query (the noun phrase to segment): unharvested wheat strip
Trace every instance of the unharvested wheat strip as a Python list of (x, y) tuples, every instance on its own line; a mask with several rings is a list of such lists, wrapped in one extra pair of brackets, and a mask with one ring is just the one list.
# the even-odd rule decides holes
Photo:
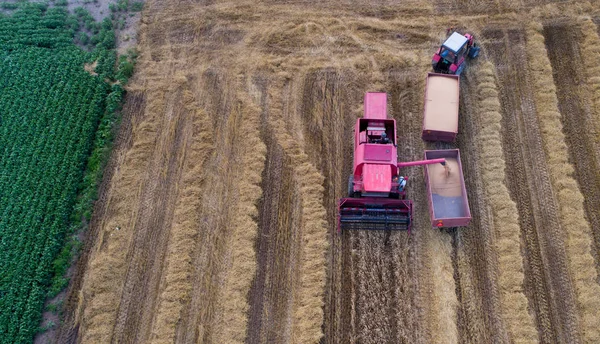
[(107, 205), (107, 214), (113, 214), (100, 224), (101, 228), (94, 252), (89, 263), (87, 273), (83, 282), (80, 304), (85, 307), (81, 321), (81, 336), (82, 342), (96, 343), (107, 343), (111, 341), (113, 328), (115, 323), (127, 267), (126, 257), (133, 234), (133, 224), (135, 219), (131, 205), (137, 203), (144, 178), (140, 178), (141, 171), (145, 170), (149, 162), (155, 143), (160, 114), (164, 112), (164, 93), (159, 91), (148, 94), (151, 100), (145, 110), (146, 119), (134, 130), (133, 145), (126, 155), (122, 170), (114, 178), (115, 182), (111, 186), (111, 192), (112, 196)]
[(159, 297), (159, 301), (153, 325), (151, 339), (152, 343), (174, 343), (176, 327), (181, 317), (181, 312), (192, 288), (191, 281), (193, 253), (196, 243), (199, 210), (205, 178), (203, 169), (204, 163), (209, 156), (212, 150), (208, 115), (204, 111), (196, 109), (191, 93), (187, 90), (184, 96), (184, 105), (193, 116), (193, 135), (191, 144), (187, 154), (182, 179), (182, 191), (176, 205), (173, 222), (173, 227), (170, 232), (163, 290)]
[[(308, 155), (303, 152), (298, 143), (288, 133), (273, 129), (276, 138), (286, 154), (294, 161), (294, 172), (302, 199), (302, 211), (300, 252), (298, 278), (298, 286), (294, 289), (290, 337), (290, 343), (318, 343), (323, 334), (321, 328), (323, 317), (323, 298), (325, 290), (326, 266), (325, 255), (327, 248), (327, 224), (325, 220), (326, 214), (323, 205), (323, 177), (309, 161)], [(272, 128), (285, 128), (282, 115), (281, 95), (279, 92), (283, 87), (272, 86), (269, 92), (269, 107)]]
[(476, 141), (480, 143), (480, 167), (486, 195), (489, 200), (492, 209), (495, 234), (494, 246), (498, 260), (498, 286), (500, 294), (501, 313), (512, 341), (519, 343), (526, 343), (537, 342), (537, 332), (532, 318), (527, 309), (527, 299), (523, 292), (524, 274), (520, 246), (520, 231), (517, 207), (510, 197), (507, 187), (501, 181), (505, 180), (505, 164), (500, 131), (501, 116), (497, 88), (494, 77), (494, 68), (491, 62), (486, 62), (478, 71), (477, 81), (478, 95), (478, 108), (477, 115), (482, 128), (477, 136)]
[(560, 223), (565, 234), (565, 243), (571, 278), (574, 284), (577, 301), (579, 327), (581, 331), (583, 343), (600, 343), (600, 318), (596, 315), (600, 307), (600, 285), (596, 283), (597, 276), (591, 251), (590, 227), (584, 216), (583, 197), (572, 175), (574, 171), (568, 160), (568, 153), (564, 135), (562, 131), (561, 116), (558, 110), (558, 102), (550, 62), (548, 58), (541, 23), (534, 22), (528, 26), (527, 50), (529, 67), (535, 87), (535, 102), (538, 119), (540, 123), (546, 159), (548, 163), (554, 194), (558, 202)]
[[(424, 326), (429, 330), (428, 342), (435, 343), (458, 343), (458, 331), (456, 319), (458, 306), (458, 300), (455, 290), (454, 271), (451, 259), (452, 255), (451, 237), (446, 233), (431, 228), (428, 217), (422, 216), (420, 217), (427, 220), (420, 222), (424, 225), (417, 229), (421, 232), (423, 272), (422, 292), (427, 322)], [(422, 201), (421, 206), (426, 204)]]
[(432, 342), (437, 343), (458, 343), (458, 330), (456, 322), (456, 318), (458, 306), (458, 302), (455, 290), (455, 285), (453, 273), (451, 236), (446, 233), (429, 228), (423, 228), (426, 242), (426, 251), (427, 263), (431, 272), (430, 281), (431, 295), (430, 302), (432, 307), (430, 317), (436, 320), (429, 324), (431, 330)]
[(256, 269), (257, 262), (254, 247), (258, 230), (258, 224), (254, 220), (258, 215), (256, 204), (262, 193), (261, 185), (266, 156), (266, 145), (260, 140), (260, 109), (253, 103), (248, 95), (238, 91), (237, 98), (238, 103), (236, 111), (241, 112), (241, 126), (244, 134), (240, 178), (238, 185), (239, 189), (239, 196), (233, 221), (234, 226), (227, 246), (229, 249), (224, 280), (224, 284), (219, 293), (217, 303), (221, 307), (216, 311), (215, 328), (212, 343), (244, 343), (248, 319), (247, 313), (249, 309), (247, 298)]
[(464, 247), (462, 237), (462, 233), (457, 233), (456, 263), (459, 277), (462, 305), (462, 311), (464, 323), (462, 325), (466, 330), (466, 338), (461, 335), (462, 342), (477, 343), (483, 343), (484, 337), (481, 327), (475, 325), (479, 323), (483, 323), (483, 317), (481, 308), (473, 301), (478, 299), (477, 290), (474, 285), (474, 278), (471, 269), (471, 263)]
[(598, 35), (597, 27), (590, 18), (585, 18), (580, 21), (582, 43), (581, 41), (582, 58), (584, 63), (587, 79), (587, 83), (590, 89), (592, 104), (592, 115), (591, 122), (592, 126), (588, 130), (596, 143), (598, 159), (600, 159), (600, 64), (598, 64), (598, 56), (600, 56), (600, 38)]
[[(351, 270), (350, 274), (351, 278), (350, 286), (351, 290), (350, 295), (351, 295), (350, 312), (350, 329), (351, 329), (349, 337), (351, 342), (357, 342), (358, 338), (356, 334), (358, 331), (357, 327), (358, 319), (356, 310), (357, 300), (357, 287), (356, 287), (359, 282), (355, 273), (358, 269), (356, 267), (358, 264), (358, 258), (357, 250), (355, 248), (357, 237), (356, 235), (350, 234), (348, 239), (349, 243), (350, 249), (348, 254), (350, 263), (349, 264)], [(338, 341), (337, 343), (342, 342)]]

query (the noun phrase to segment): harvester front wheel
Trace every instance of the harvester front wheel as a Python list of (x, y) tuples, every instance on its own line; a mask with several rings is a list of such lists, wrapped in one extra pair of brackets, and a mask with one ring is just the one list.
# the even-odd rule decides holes
[(353, 175), (350, 175), (348, 181), (348, 197), (355, 197), (354, 188), (354, 180)]

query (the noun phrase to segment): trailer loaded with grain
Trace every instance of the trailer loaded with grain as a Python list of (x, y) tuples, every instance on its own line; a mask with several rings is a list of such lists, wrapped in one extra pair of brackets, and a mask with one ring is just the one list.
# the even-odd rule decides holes
[(427, 191), (431, 223), (433, 227), (454, 227), (467, 226), (471, 220), (471, 216), (468, 201), (460, 157), (459, 149), (447, 149), (445, 150), (431, 150), (425, 151), (425, 160), (432, 160), (445, 159), (446, 165), (442, 168), (436, 165), (425, 165), (425, 180)]
[(428, 73), (426, 81), (424, 108), (424, 114), (422, 138), (428, 141), (434, 141), (453, 142), (458, 132), (459, 100), (459, 76), (447, 74)]

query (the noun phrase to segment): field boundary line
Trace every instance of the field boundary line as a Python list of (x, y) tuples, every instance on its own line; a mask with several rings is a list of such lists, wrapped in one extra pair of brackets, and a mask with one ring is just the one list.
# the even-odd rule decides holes
[(488, 61), (480, 67), (476, 76), (478, 117), (482, 127), (476, 139), (480, 144), (480, 165), (485, 192), (489, 200), (493, 215), (495, 238), (493, 245), (497, 254), (498, 264), (498, 283), (502, 316), (512, 340), (519, 343), (530, 343), (537, 342), (538, 335), (532, 318), (528, 311), (528, 301), (524, 293), (524, 266), (520, 248), (521, 244), (519, 219), (516, 205), (510, 197), (509, 191), (503, 181), (506, 179), (504, 154), (502, 149), (500, 105), (493, 64)]
[(600, 285), (596, 282), (597, 274), (593, 258), (591, 254), (591, 229), (584, 215), (583, 197), (573, 176), (574, 168), (568, 161), (568, 152), (564, 134), (562, 131), (561, 114), (558, 109), (558, 101), (551, 66), (545, 45), (545, 39), (543, 33), (543, 25), (539, 22), (532, 22), (527, 28), (527, 52), (529, 68), (534, 85), (534, 99), (538, 120), (540, 124), (545, 154), (549, 169), (554, 195), (558, 202), (560, 224), (565, 234), (565, 246), (570, 275), (574, 285), (578, 312), (578, 326), (582, 334), (582, 341), (588, 343), (600, 343), (600, 318), (596, 314), (600, 308)]

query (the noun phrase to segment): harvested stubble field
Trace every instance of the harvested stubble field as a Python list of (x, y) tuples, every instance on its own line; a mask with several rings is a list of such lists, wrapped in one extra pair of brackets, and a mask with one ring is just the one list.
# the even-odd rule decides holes
[[(68, 294), (66, 320), (59, 333), (58, 342), (350, 343), (525, 343), (600, 343), (600, 295), (598, 253), (600, 242), (600, 78), (598, 59), (600, 6), (584, 2), (508, 1), (371, 2), (357, 1), (294, 1), (232, 2), (148, 1), (141, 19), (138, 68), (128, 90), (120, 132), (97, 203), (85, 251)], [(352, 127), (361, 110), (365, 91), (388, 91), (389, 114), (398, 121), (399, 160), (422, 159), (424, 149), (460, 148), (473, 219), (470, 227), (441, 231), (430, 228), (422, 169), (416, 166), (403, 172), (411, 177), (408, 194), (415, 204), (413, 232), (336, 232), (336, 200), (344, 194), (352, 163)], [(424, 143), (420, 138), (425, 80), (430, 58), (450, 25), (473, 32), (483, 47), (481, 56), (462, 77), (459, 135), (455, 144)]]

